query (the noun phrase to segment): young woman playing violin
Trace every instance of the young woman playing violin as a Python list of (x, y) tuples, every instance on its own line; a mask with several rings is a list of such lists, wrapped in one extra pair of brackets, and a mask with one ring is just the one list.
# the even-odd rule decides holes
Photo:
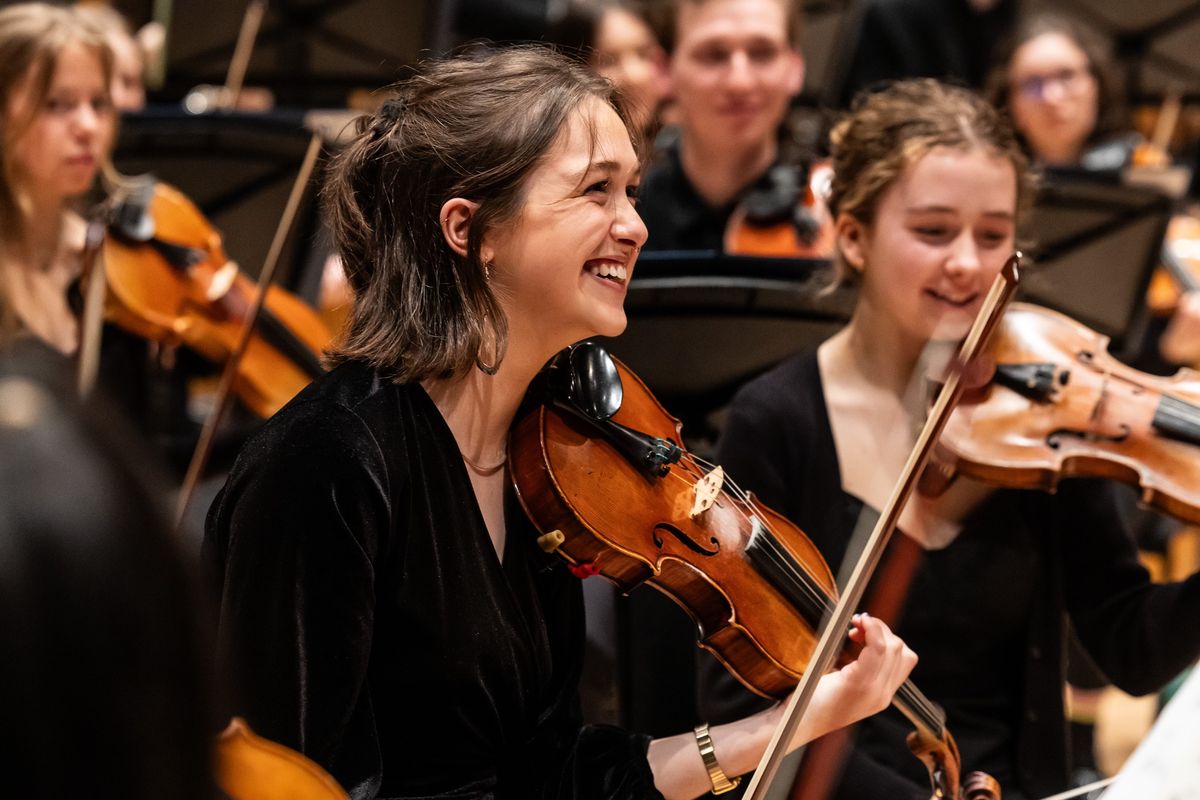
[(111, 148), (116, 119), (108, 92), (113, 60), (102, 35), (70, 10), (42, 4), (20, 4), (0, 11), (0, 130), (3, 136), (0, 182), (0, 342), (25, 334), (35, 337), (62, 353), (74, 353), (79, 343), (78, 318), (68, 303), (68, 289), (80, 275), (85, 225), (75, 204), (91, 187)]
[[(0, 10), (0, 168), (0, 348), (14, 343), (74, 357), (80, 350), (83, 299), (80, 287), (86, 231), (84, 211), (100, 172), (109, 161), (117, 119), (110, 97), (113, 60), (103, 32), (77, 10), (37, 3), (23, 3)], [(101, 336), (100, 383), (106, 394), (159, 446), (185, 463), (193, 438), (187, 412), (186, 371), (170, 351), (109, 324)]]
[[(1050, 167), (1116, 172), (1131, 162), (1141, 137), (1129, 131), (1118, 92), (1110, 50), (1100, 35), (1075, 18), (1056, 13), (1041, 12), (1024, 19), (1012, 38), (1003, 49), (988, 79), (987, 93), (993, 103), (1010, 115), (1022, 143), (1035, 163)], [(1160, 371), (1181, 365), (1192, 366), (1200, 362), (1200, 293), (1191, 292), (1182, 296), (1169, 317), (1152, 325), (1147, 338), (1146, 366)]]
[[(859, 285), (859, 298), (849, 325), (815, 350), (800, 354), (749, 384), (737, 395), (720, 447), (719, 462), (744, 487), (805, 529), (837, 573), (861, 513), (884, 507), (915, 437), (913, 419), (927, 393), (910, 388), (929, 343), (961, 338), (1013, 248), (1018, 212), (1028, 193), (1026, 162), (1011, 131), (991, 107), (970, 92), (929, 81), (911, 81), (862, 98), (833, 132), (834, 179), (831, 203), (836, 219), (841, 278)], [(1154, 585), (1140, 566), (1107, 484), (1089, 480), (1065, 480), (1057, 493), (994, 491), (961, 479), (937, 499), (913, 497), (891, 550), (918, 558), (896, 622), (898, 632), (922, 654), (913, 679), (946, 711), (966, 768), (984, 770), (999, 779), (1007, 798), (1035, 798), (1067, 787), (1062, 670), (1065, 620), (1068, 615), (1082, 642), (1115, 684), (1135, 693), (1152, 691), (1200, 656), (1200, 575), (1180, 584)], [(906, 750), (904, 720), (884, 713), (862, 722), (836, 796), (843, 798), (928, 798), (925, 776)], [(740, 715), (754, 706), (749, 696), (715, 716)]]
[[(430, 64), (406, 81), (335, 160), (325, 189), (334, 235), (356, 298), (345, 343), (331, 355), (337, 366), (276, 415), (244, 450), (210, 513), (204, 548), (220, 579), (220, 639), (241, 687), (237, 708), (260, 733), (299, 749), (328, 768), (354, 797), (696, 797), (713, 787), (692, 733), (655, 741), (614, 729), (582, 726), (573, 707), (583, 635), (580, 587), (562, 565), (537, 549), (531, 527), (515, 506), (506, 473), (506, 435), (528, 385), (554, 352), (589, 335), (617, 335), (624, 328), (623, 296), (646, 233), (634, 206), (640, 164), (628, 121), (609, 84), (575, 63), (541, 49), (520, 49)], [(855, 662), (825, 678), (798, 740), (809, 738), (883, 708), (916, 658), (875, 618), (863, 618), (853, 634), (866, 648)], [(751, 770), (766, 745), (779, 711), (774, 709), (710, 730), (720, 768), (731, 776)]]

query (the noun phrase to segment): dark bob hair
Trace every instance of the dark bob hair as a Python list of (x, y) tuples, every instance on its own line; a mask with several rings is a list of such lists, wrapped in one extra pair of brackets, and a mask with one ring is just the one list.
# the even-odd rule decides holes
[[(543, 46), (525, 46), (482, 52), (427, 64), (393, 88), (394, 94), (375, 115), (360, 118), (355, 139), (332, 162), (324, 192), (328, 220), (356, 301), (343, 340), (328, 353), (332, 365), (350, 359), (362, 359), (400, 383), (458, 376), (476, 365), (492, 373), (504, 354), (508, 327), (480, 256), (483, 236), (519, 215), (525, 181), (555, 141), (572, 114), (590, 98), (612, 106), (624, 122), (636, 150), (642, 150), (613, 86), (580, 64)], [(456, 254), (444, 239), (439, 217), (442, 204), (458, 196), (480, 204), (469, 229), (466, 257)]]

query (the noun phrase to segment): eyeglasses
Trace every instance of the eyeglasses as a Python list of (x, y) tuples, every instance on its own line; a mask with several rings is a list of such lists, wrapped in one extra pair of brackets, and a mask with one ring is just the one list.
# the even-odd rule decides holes
[(1044, 75), (1032, 75), (1017, 81), (1015, 85), (1016, 90), (1024, 97), (1031, 100), (1043, 100), (1050, 86), (1057, 86), (1063, 94), (1072, 94), (1078, 91), (1084, 84), (1084, 80), (1091, 77), (1091, 73), (1089, 69), (1076, 67), (1063, 69)]

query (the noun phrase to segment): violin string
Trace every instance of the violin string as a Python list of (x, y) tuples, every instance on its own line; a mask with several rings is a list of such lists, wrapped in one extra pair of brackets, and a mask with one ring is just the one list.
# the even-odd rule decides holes
[[(725, 485), (732, 496), (754, 512), (763, 530), (762, 551), (778, 571), (787, 578), (813, 610), (825, 619), (833, 612), (834, 600), (802, 570), (781, 543), (761, 509), (736, 482), (726, 475)], [(941, 710), (907, 679), (896, 692), (922, 718), (927, 726), (941, 737), (946, 720)], [(678, 463), (689, 477), (696, 476), (688, 467), (697, 468), (701, 479), (717, 466), (686, 451)], [(693, 488), (697, 484), (669, 469), (667, 474)], [(749, 525), (751, 521), (750, 513), (737, 507), (736, 511)]]
[[(834, 609), (832, 598), (812, 580), (810, 576), (797, 566), (796, 561), (783, 547), (762, 511), (738, 485), (726, 476), (725, 485), (729, 487), (731, 495), (754, 511), (765, 533), (762, 539), (762, 550), (780, 573), (786, 576), (813, 610), (825, 619)], [(943, 713), (910, 682), (906, 681), (897, 692), (924, 720), (927, 726), (940, 736), (945, 723)], [(685, 453), (679, 464), (688, 466), (713, 469), (715, 465), (689, 453)], [(694, 484), (671, 469), (668, 474), (694, 488)], [(737, 511), (748, 524), (751, 520), (750, 514), (738, 507)]]
[[(796, 585), (810, 595), (815, 595), (822, 612), (827, 614), (832, 610), (831, 599), (811, 583), (811, 578), (794, 566), (794, 559), (784, 551), (773, 535), (764, 539), (764, 551), (778, 570), (789, 574)], [(897, 691), (910, 707), (922, 717), (926, 725), (938, 735), (941, 735), (945, 722), (943, 713), (908, 680)]]

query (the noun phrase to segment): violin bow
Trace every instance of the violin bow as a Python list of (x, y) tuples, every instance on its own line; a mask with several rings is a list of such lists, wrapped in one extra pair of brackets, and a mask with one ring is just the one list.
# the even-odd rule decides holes
[(175, 529), (180, 531), (188, 507), (193, 497), (213, 446), (217, 429), (228, 407), (238, 365), (243, 357), (264, 304), (267, 291), (272, 282), (279, 258), (312, 175), (323, 140), (318, 132), (312, 136), (258, 279), (253, 304), (241, 327), (234, 349), (224, 367), (217, 390), (212, 411), (206, 419), (181, 488), (176, 510)]
[(267, 5), (266, 0), (251, 0), (246, 9), (227, 73), (225, 83), (221, 93), (221, 107), (228, 111), (236, 109), (254, 47), (258, 31), (265, 14)]
[(936, 443), (964, 389), (961, 382), (962, 369), (980, 353), (998, 324), (1008, 303), (1016, 293), (1021, 255), (1018, 251), (1009, 259), (993, 283), (982, 307), (959, 350), (957, 363), (950, 370), (888, 502), (882, 512), (828, 621), (799, 683), (787, 701), (783, 715), (744, 795), (744, 800), (764, 800), (787, 753), (786, 744), (791, 741), (813, 697), (819, 679), (829, 671), (844, 645), (854, 611), (860, 604), (869, 579), (877, 567), (902, 511), (934, 449)]
[(1115, 781), (1118, 776), (1114, 775), (1085, 785), (1076, 787), (1066, 791), (1042, 798), (1040, 800), (1066, 800), (1085, 795), (1095, 790), (1106, 787)]
[(90, 396), (96, 384), (99, 371), (100, 351), (107, 290), (106, 274), (103, 263), (99, 257), (105, 234), (105, 226), (98, 218), (91, 218), (87, 223), (82, 272), (87, 281), (80, 323), (80, 339), (77, 369), (77, 389), (80, 399), (86, 401)]

